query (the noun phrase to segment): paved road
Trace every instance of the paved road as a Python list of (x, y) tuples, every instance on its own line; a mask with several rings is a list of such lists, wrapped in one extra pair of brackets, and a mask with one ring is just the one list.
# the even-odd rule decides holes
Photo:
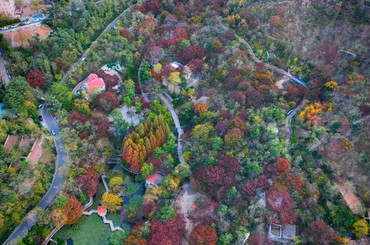
[[(131, 11), (131, 10), (136, 4), (131, 6), (125, 10), (112, 21), (101, 33), (91, 44), (90, 47), (85, 50), (85, 51), (75, 64), (80, 64), (83, 60), (87, 58), (87, 55), (90, 50), (96, 43), (100, 38), (102, 36), (111, 28), (116, 24), (117, 20), (121, 18), (123, 15), (127, 13), (127, 11)], [(76, 71), (77, 67), (74, 67), (74, 65), (71, 65), (70, 69), (66, 72), (61, 81), (61, 82), (65, 82), (69, 77), (71, 75)]]
[[(41, 112), (46, 126), (49, 131), (52, 129), (56, 132), (56, 136), (54, 138), (55, 145), (57, 152), (57, 158), (55, 164), (55, 169), (54, 176), (52, 181), (51, 186), (40, 202), (37, 207), (39, 207), (45, 210), (51, 203), (55, 198), (60, 190), (62, 190), (63, 185), (65, 180), (64, 171), (60, 171), (64, 164), (68, 162), (68, 157), (64, 148), (63, 143), (59, 136), (60, 130), (56, 121), (50, 114), (45, 106), (44, 106)], [(26, 233), (34, 226), (36, 222), (32, 220), (27, 218), (28, 214), (23, 221), (13, 232), (7, 239), (4, 244), (9, 244), (15, 240), (19, 237), (23, 238)]]
[(19, 26), (5, 30), (0, 30), (0, 34), (3, 34), (12, 32), (17, 31), (19, 30), (28, 28), (33, 26), (40, 25), (42, 21), (43, 20), (38, 20), (40, 21), (33, 22), (29, 24), (21, 26)]
[(9, 84), (10, 80), (8, 77), (7, 73), (6, 72), (6, 68), (4, 64), (4, 59), (1, 55), (0, 58), (0, 75), (2, 79), (2, 80), (5, 84), (5, 87)]

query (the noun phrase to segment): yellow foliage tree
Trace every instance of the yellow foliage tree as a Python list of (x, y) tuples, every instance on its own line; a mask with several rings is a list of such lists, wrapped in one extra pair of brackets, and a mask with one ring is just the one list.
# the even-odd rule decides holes
[(67, 218), (65, 214), (64, 213), (63, 208), (57, 208), (52, 210), (50, 216), (56, 228), (57, 227), (58, 227), (65, 224), (67, 220)]
[(160, 72), (162, 68), (162, 64), (158, 63), (153, 67), (153, 69), (156, 73), (160, 73)]
[(361, 238), (369, 234), (369, 229), (367, 221), (364, 219), (363, 219), (356, 221), (353, 225), (353, 232), (355, 233), (356, 237)]
[(330, 81), (326, 83), (325, 82), (324, 86), (329, 89), (334, 89), (338, 86), (337, 82), (333, 81)]
[(175, 72), (171, 72), (171, 73), (168, 79), (169, 79), (170, 82), (174, 84), (179, 84), (181, 81), (180, 76), (180, 72), (176, 71)]
[(120, 177), (114, 177), (110, 179), (109, 184), (113, 191), (116, 192), (117, 192), (122, 189), (122, 184), (123, 186), (124, 180)]
[(107, 209), (107, 210), (111, 212), (115, 212), (119, 210), (121, 208), (121, 204), (123, 201), (119, 196), (112, 194), (108, 193), (104, 193), (102, 197), (102, 206)]

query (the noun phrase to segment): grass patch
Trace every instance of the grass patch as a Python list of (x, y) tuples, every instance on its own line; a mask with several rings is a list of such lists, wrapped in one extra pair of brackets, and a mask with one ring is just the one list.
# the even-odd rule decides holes
[(65, 240), (69, 238), (72, 238), (75, 244), (103, 245), (109, 245), (109, 239), (111, 235), (112, 231), (110, 229), (108, 224), (103, 224), (101, 217), (96, 214), (93, 214), (89, 216), (82, 216), (76, 224), (64, 226), (55, 236), (55, 239), (60, 240)]
[(140, 184), (138, 183), (129, 183), (128, 185), (127, 183), (126, 191), (126, 195), (131, 195), (135, 193), (136, 193), (136, 192), (140, 186)]
[(112, 213), (108, 212), (108, 215), (107, 213), (106, 218), (113, 221), (114, 226), (120, 226), (122, 221), (121, 220), (119, 215), (119, 211), (116, 212), (118, 213)]

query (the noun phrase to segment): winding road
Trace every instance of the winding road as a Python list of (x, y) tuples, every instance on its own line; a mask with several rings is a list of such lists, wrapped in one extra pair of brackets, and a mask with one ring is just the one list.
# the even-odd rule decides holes
[[(288, 72), (285, 71), (275, 66), (269, 64), (262, 61), (258, 58), (255, 55), (252, 48), (248, 42), (246, 40), (235, 33), (234, 32), (234, 36), (238, 39), (238, 41), (246, 46), (248, 53), (256, 63), (261, 64), (265, 67), (278, 73), (281, 74), (295, 82), (309, 89), (309, 85), (305, 82), (295, 77)], [(303, 107), (303, 99), (296, 107), (289, 111), (286, 117), (287, 124), (286, 139), (287, 142), (290, 142), (291, 134), (292, 134), (291, 125), (291, 120), (296, 116), (296, 112), (302, 105)], [(221, 20), (218, 20), (219, 25), (226, 31), (230, 30), (229, 29), (229, 28), (224, 25)]]
[[(50, 187), (40, 202), (37, 206), (38, 207), (44, 210), (47, 208), (56, 197), (59, 192), (62, 188), (66, 178), (64, 174), (65, 171), (61, 170), (64, 165), (68, 162), (68, 157), (64, 148), (63, 143), (59, 135), (60, 131), (59, 127), (56, 120), (50, 114), (45, 105), (41, 111), (46, 127), (50, 131), (52, 128), (55, 132), (54, 141), (57, 153), (57, 158), (55, 164), (55, 169), (53, 179)], [(35, 225), (37, 221), (31, 218), (30, 213), (23, 219), (23, 221), (13, 232), (7, 239), (4, 244), (9, 244), (13, 241), (15, 241), (18, 237), (23, 238), (28, 231)]]

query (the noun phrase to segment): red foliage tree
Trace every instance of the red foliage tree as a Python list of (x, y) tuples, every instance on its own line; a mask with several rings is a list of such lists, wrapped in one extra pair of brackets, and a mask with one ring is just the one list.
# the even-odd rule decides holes
[(252, 233), (248, 239), (248, 244), (253, 245), (273, 245), (273, 241), (272, 241), (268, 239), (266, 234), (262, 233)]
[(203, 70), (204, 62), (203, 60), (199, 59), (191, 59), (193, 60), (189, 60), (191, 61), (187, 63), (187, 65), (193, 73), (199, 73)]
[(274, 211), (277, 216), (277, 219), (278, 223), (282, 225), (294, 223), (297, 217), (297, 215), (293, 210), (295, 204), (288, 192), (279, 190), (272, 190), (267, 193), (266, 198), (266, 203), (267, 207), (273, 211)]
[(276, 186), (285, 186), (288, 190), (292, 191), (294, 190), (301, 194), (304, 194), (306, 190), (305, 187), (305, 180), (302, 178), (290, 172), (284, 172), (275, 177), (274, 181), (273, 179), (273, 184), (276, 188)]
[(217, 243), (218, 239), (216, 231), (214, 228), (208, 225), (199, 225), (201, 226), (197, 226), (193, 229), (189, 238), (189, 244), (192, 245), (214, 245)]
[(145, 13), (149, 13), (149, 12), (155, 15), (156, 14), (158, 14), (161, 10), (161, 6), (159, 1), (157, 0), (152, 0), (147, 2), (142, 6), (138, 8), (141, 12)]
[(195, 205), (195, 209), (194, 209), (189, 213), (189, 217), (193, 222), (194, 224), (209, 225), (213, 223), (216, 223), (218, 218), (217, 210), (219, 206), (217, 203), (212, 201), (208, 199), (201, 198), (201, 199), (196, 200)]
[(110, 127), (111, 124), (107, 118), (98, 118), (93, 121), (95, 127), (94, 127), (93, 131), (95, 131), (100, 137), (104, 137), (108, 135), (108, 131)]
[(224, 168), (227, 174), (227, 175), (231, 176), (239, 173), (240, 172), (240, 168), (239, 163), (237, 157), (233, 156), (224, 156), (219, 162), (219, 166)]
[(291, 164), (284, 158), (279, 158), (276, 163), (276, 166), (279, 172), (283, 172), (291, 168)]
[(98, 179), (99, 177), (95, 172), (91, 171), (89, 173), (82, 175), (77, 179), (77, 183), (82, 191), (86, 196), (91, 197), (95, 195), (98, 192), (99, 188), (99, 181)]
[(242, 193), (244, 197), (248, 197), (255, 196), (257, 193), (256, 188), (257, 190), (258, 184), (255, 182), (248, 182), (243, 186), (242, 191)]
[(185, 29), (183, 28), (177, 28), (179, 29), (175, 29), (173, 32), (176, 38), (181, 42), (183, 40), (188, 40), (188, 35)]
[(235, 91), (231, 93), (231, 99), (237, 102), (238, 103), (240, 104), (238, 105), (244, 105), (246, 100), (246, 98), (245, 94), (239, 91)]
[(80, 122), (84, 123), (90, 120), (90, 119), (87, 115), (81, 114), (74, 110), (73, 110), (68, 118), (68, 121), (73, 121)]
[(276, 175), (278, 172), (277, 168), (274, 165), (270, 164), (268, 165), (266, 165), (263, 169), (263, 175), (267, 177), (268, 178), (270, 178)]
[(266, 177), (262, 175), (258, 177), (258, 187), (264, 189), (270, 186), (270, 185)]
[(96, 73), (98, 76), (104, 80), (106, 88), (106, 91), (112, 92), (114, 86), (118, 85), (119, 81), (119, 78), (117, 76), (108, 74), (103, 70), (101, 69), (99, 69)]
[(30, 70), (26, 75), (26, 79), (28, 83), (29, 83), (32, 88), (43, 88), (45, 84), (45, 77), (43, 73), (41, 71), (37, 70)]
[(102, 110), (106, 112), (110, 112), (114, 109), (120, 106), (119, 105), (118, 99), (116, 93), (112, 92), (103, 92), (102, 94), (101, 92), (95, 102), (96, 105), (99, 110)]
[(67, 219), (65, 223), (68, 224), (72, 224), (76, 223), (79, 218), (82, 214), (83, 210), (83, 207), (81, 203), (73, 196), (70, 198), (69, 198), (67, 203), (63, 210), (65, 215)]
[(327, 245), (342, 244), (340, 237), (336, 234), (334, 232), (331, 228), (322, 221), (320, 221), (316, 220), (316, 221), (311, 222), (307, 230), (306, 231), (307, 236), (310, 244), (319, 245)]
[(178, 56), (179, 56), (181, 63), (185, 64), (189, 62), (190, 60), (195, 59), (202, 59), (205, 55), (205, 51), (203, 47), (190, 45), (191, 46), (184, 47)]
[(264, 97), (264, 96), (261, 92), (256, 89), (252, 87), (250, 87), (247, 91), (246, 93), (247, 97), (247, 106), (250, 107), (254, 107), (258, 108), (261, 107)]
[(149, 238), (149, 244), (158, 245), (180, 245), (182, 244), (182, 240), (185, 235), (184, 220), (182, 215), (181, 214), (177, 214), (175, 218), (172, 218), (167, 221), (163, 222), (160, 221), (156, 219), (152, 219), (151, 224), (151, 230), (152, 230), (151, 234)]
[(128, 30), (126, 29), (121, 29), (120, 31), (120, 35), (128, 40), (130, 40), (130, 34)]

